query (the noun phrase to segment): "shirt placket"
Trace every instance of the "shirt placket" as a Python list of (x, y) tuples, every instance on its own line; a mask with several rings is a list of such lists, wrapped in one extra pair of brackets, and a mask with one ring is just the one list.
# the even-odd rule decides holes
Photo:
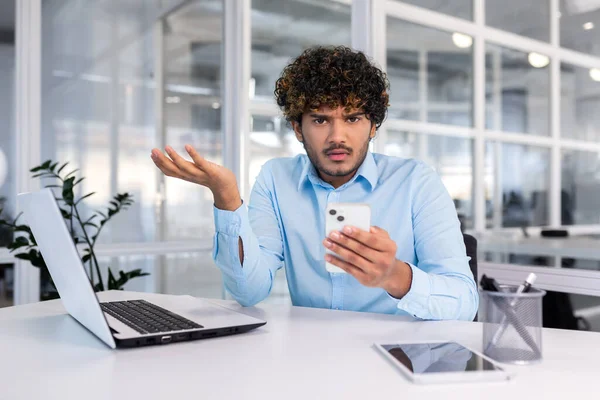
[[(345, 274), (339, 273), (335, 273), (330, 275), (332, 280), (332, 301), (331, 308), (339, 310), (343, 308), (343, 298), (344, 288)], [(327, 196), (327, 204), (335, 202), (339, 202), (340, 192), (337, 190), (331, 190)]]

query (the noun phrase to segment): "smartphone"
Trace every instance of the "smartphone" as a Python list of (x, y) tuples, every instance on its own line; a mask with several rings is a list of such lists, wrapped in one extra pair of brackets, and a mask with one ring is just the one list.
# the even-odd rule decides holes
[[(352, 226), (369, 232), (371, 225), (371, 210), (369, 204), (359, 203), (328, 203), (326, 210), (326, 214), (325, 218), (326, 222), (326, 238), (333, 231), (341, 231), (346, 226)], [(334, 273), (345, 273), (345, 271), (338, 267), (326, 262), (326, 271)], [(341, 258), (330, 250), (326, 248), (326, 253)]]
[(469, 382), (505, 381), (512, 379), (512, 375), (499, 364), (486, 356), (466, 346), (453, 341), (432, 341), (424, 342), (415, 341), (406, 343), (384, 344), (375, 343), (376, 348), (413, 383), (422, 384)]

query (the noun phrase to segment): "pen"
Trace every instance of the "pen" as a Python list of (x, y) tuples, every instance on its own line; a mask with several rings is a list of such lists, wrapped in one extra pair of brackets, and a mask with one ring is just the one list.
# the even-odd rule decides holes
[[(523, 293), (528, 292), (533, 284), (534, 284), (537, 277), (534, 273), (530, 273), (525, 281), (518, 288), (515, 294), (519, 294)], [(515, 298), (511, 304), (511, 307), (515, 305), (517, 301)]]
[[(504, 302), (504, 299), (499, 298), (497, 299), (492, 299), (496, 305), (504, 312), (504, 315), (500, 327), (490, 342), (486, 347), (485, 352), (487, 352), (496, 342), (504, 332), (511, 322), (519, 335), (520, 335), (536, 354), (540, 354), (541, 352), (533, 339), (530, 335), (526, 328), (519, 319), (513, 308), (518, 300), (514, 299), (510, 304)], [(489, 278), (484, 275), (481, 280), (482, 288), (489, 291), (500, 291), (499, 286), (493, 278)], [(530, 274), (525, 282), (517, 288), (517, 293), (521, 293), (529, 291), (533, 282), (536, 278), (535, 274)]]
[[(502, 319), (500, 326), (492, 338), (487, 347), (489, 349), (491, 345), (495, 345), (504, 333), (509, 326), (509, 322), (506, 314)], [(517, 288), (516, 295), (528, 292), (535, 281), (537, 277), (534, 273), (530, 273), (525, 281)], [(511, 309), (518, 303), (518, 298), (514, 298), (510, 304)]]

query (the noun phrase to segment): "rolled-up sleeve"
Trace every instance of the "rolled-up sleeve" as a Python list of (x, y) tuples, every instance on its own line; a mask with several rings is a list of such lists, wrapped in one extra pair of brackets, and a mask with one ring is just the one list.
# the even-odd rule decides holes
[(438, 175), (429, 167), (420, 163), (415, 172), (416, 178), (411, 189), (412, 203), (413, 227), (417, 265), (409, 264), (412, 270), (412, 282), (409, 291), (398, 303), (399, 308), (421, 319), (440, 320), (448, 319), (473, 320), (478, 308), (479, 300), (476, 284), (470, 268), (458, 217), (453, 202)]

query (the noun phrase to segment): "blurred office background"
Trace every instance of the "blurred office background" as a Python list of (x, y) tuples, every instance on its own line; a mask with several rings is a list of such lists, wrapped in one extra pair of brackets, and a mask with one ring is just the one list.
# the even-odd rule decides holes
[[(97, 192), (85, 204), (91, 210), (103, 207), (116, 192), (132, 192), (136, 203), (106, 227), (99, 246), (100, 262), (122, 269), (142, 268), (152, 275), (130, 282), (128, 289), (219, 298), (225, 297), (219, 272), (211, 260), (213, 228), (212, 199), (208, 191), (188, 183), (162, 177), (149, 158), (150, 149), (170, 144), (179, 151), (190, 142), (209, 160), (227, 165), (238, 175), (243, 195), (247, 195), (262, 164), (270, 158), (292, 156), (303, 152), (273, 101), (274, 83), (285, 64), (310, 45), (347, 45), (364, 50), (390, 75), (392, 100), (388, 118), (374, 144), (374, 150), (390, 155), (423, 159), (437, 170), (453, 198), (464, 229), (485, 238), (520, 236), (522, 226), (536, 236), (542, 227), (567, 227), (573, 232), (600, 233), (600, 1), (590, 0), (151, 0), (0, 0), (0, 193), (5, 218), (17, 215), (16, 192), (33, 188), (28, 169), (46, 159), (68, 162), (86, 177), (78, 193)], [(0, 253), (0, 305), (36, 301), (41, 283), (35, 269), (15, 260), (5, 248)], [(600, 302), (573, 289), (572, 302), (592, 319)], [(280, 271), (270, 302), (288, 302), (284, 271)], [(600, 272), (600, 261), (581, 259), (568, 264), (571, 269)], [(505, 257), (501, 260), (515, 264), (532, 264), (534, 257)], [(493, 252), (482, 252), (480, 262), (495, 260)], [(1, 231), (2, 247), (10, 241), (10, 234)]]

